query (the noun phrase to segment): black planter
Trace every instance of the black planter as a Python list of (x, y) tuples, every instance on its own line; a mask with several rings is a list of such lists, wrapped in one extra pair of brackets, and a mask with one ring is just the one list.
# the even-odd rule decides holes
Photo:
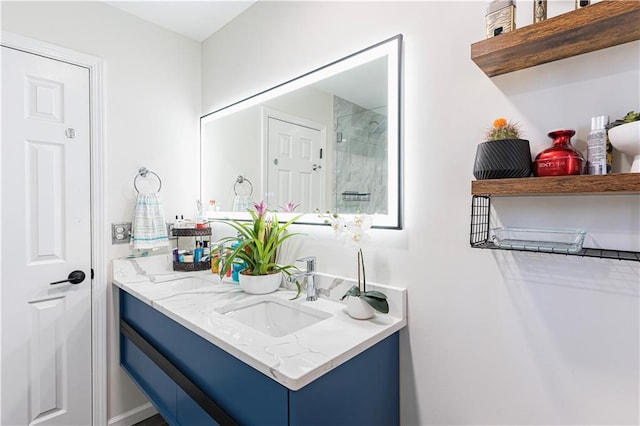
[(528, 140), (518, 139), (506, 139), (484, 142), (479, 144), (477, 148), (473, 171), (474, 176), (479, 180), (489, 179), (510, 178), (518, 178), (531, 176), (532, 170), (532, 162), (530, 149)]

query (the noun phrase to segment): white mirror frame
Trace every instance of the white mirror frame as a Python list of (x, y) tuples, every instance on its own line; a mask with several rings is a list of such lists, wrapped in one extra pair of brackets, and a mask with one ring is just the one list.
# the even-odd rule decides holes
[[(291, 80), (225, 107), (202, 116), (200, 122), (201, 135), (205, 124), (301, 88), (382, 57), (387, 57), (387, 68), (388, 124), (388, 145), (397, 149), (389, 149), (387, 157), (388, 167), (387, 185), (388, 195), (387, 208), (388, 214), (371, 214), (374, 228), (402, 229), (402, 208), (403, 203), (402, 182), (402, 174), (401, 101), (401, 93), (402, 33)], [(244, 212), (223, 211), (208, 215), (208, 219), (225, 218), (234, 218), (240, 220), (251, 220), (250, 214)], [(324, 224), (324, 220), (316, 213), (310, 212), (303, 215), (296, 224)], [(297, 215), (296, 213), (278, 213), (278, 220), (285, 221)], [(200, 169), (201, 173), (205, 165), (201, 147)], [(200, 199), (205, 199), (201, 176), (200, 189)], [(354, 215), (340, 215), (348, 218)]]

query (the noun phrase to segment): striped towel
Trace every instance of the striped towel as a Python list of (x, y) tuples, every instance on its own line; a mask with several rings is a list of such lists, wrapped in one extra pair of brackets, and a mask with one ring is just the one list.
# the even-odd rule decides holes
[(168, 246), (169, 242), (163, 209), (158, 193), (138, 193), (136, 201), (132, 223), (132, 227), (131, 244), (134, 249), (154, 249), (160, 247)]

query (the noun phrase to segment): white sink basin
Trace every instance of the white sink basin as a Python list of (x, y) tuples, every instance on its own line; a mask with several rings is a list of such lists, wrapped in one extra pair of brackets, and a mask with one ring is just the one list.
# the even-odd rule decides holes
[(317, 323), (332, 316), (331, 314), (285, 300), (270, 296), (232, 304), (215, 310), (220, 313), (258, 331), (274, 337), (281, 337)]

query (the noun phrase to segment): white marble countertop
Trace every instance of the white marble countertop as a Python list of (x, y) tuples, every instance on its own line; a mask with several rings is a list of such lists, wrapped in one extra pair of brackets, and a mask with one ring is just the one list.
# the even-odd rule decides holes
[[(345, 304), (337, 300), (354, 282), (324, 274), (316, 274), (316, 283), (320, 296), (317, 301), (306, 302), (304, 294), (289, 303), (304, 305), (330, 314), (330, 317), (298, 331), (279, 337), (273, 337), (256, 330), (218, 312), (216, 308), (265, 296), (250, 295), (243, 292), (238, 284), (223, 282), (209, 271), (191, 272), (172, 272), (169, 254), (135, 259), (121, 259), (113, 261), (113, 281), (115, 285), (237, 358), (292, 390), (299, 390), (309, 383), (406, 326), (406, 289), (367, 283), (367, 289), (383, 291), (387, 296), (390, 308), (389, 314), (376, 313), (371, 320), (355, 320), (345, 312)], [(198, 277), (212, 283), (203, 287), (193, 288), (185, 281), (185, 277)], [(295, 296), (295, 291), (281, 289), (267, 296), (288, 300)]]

